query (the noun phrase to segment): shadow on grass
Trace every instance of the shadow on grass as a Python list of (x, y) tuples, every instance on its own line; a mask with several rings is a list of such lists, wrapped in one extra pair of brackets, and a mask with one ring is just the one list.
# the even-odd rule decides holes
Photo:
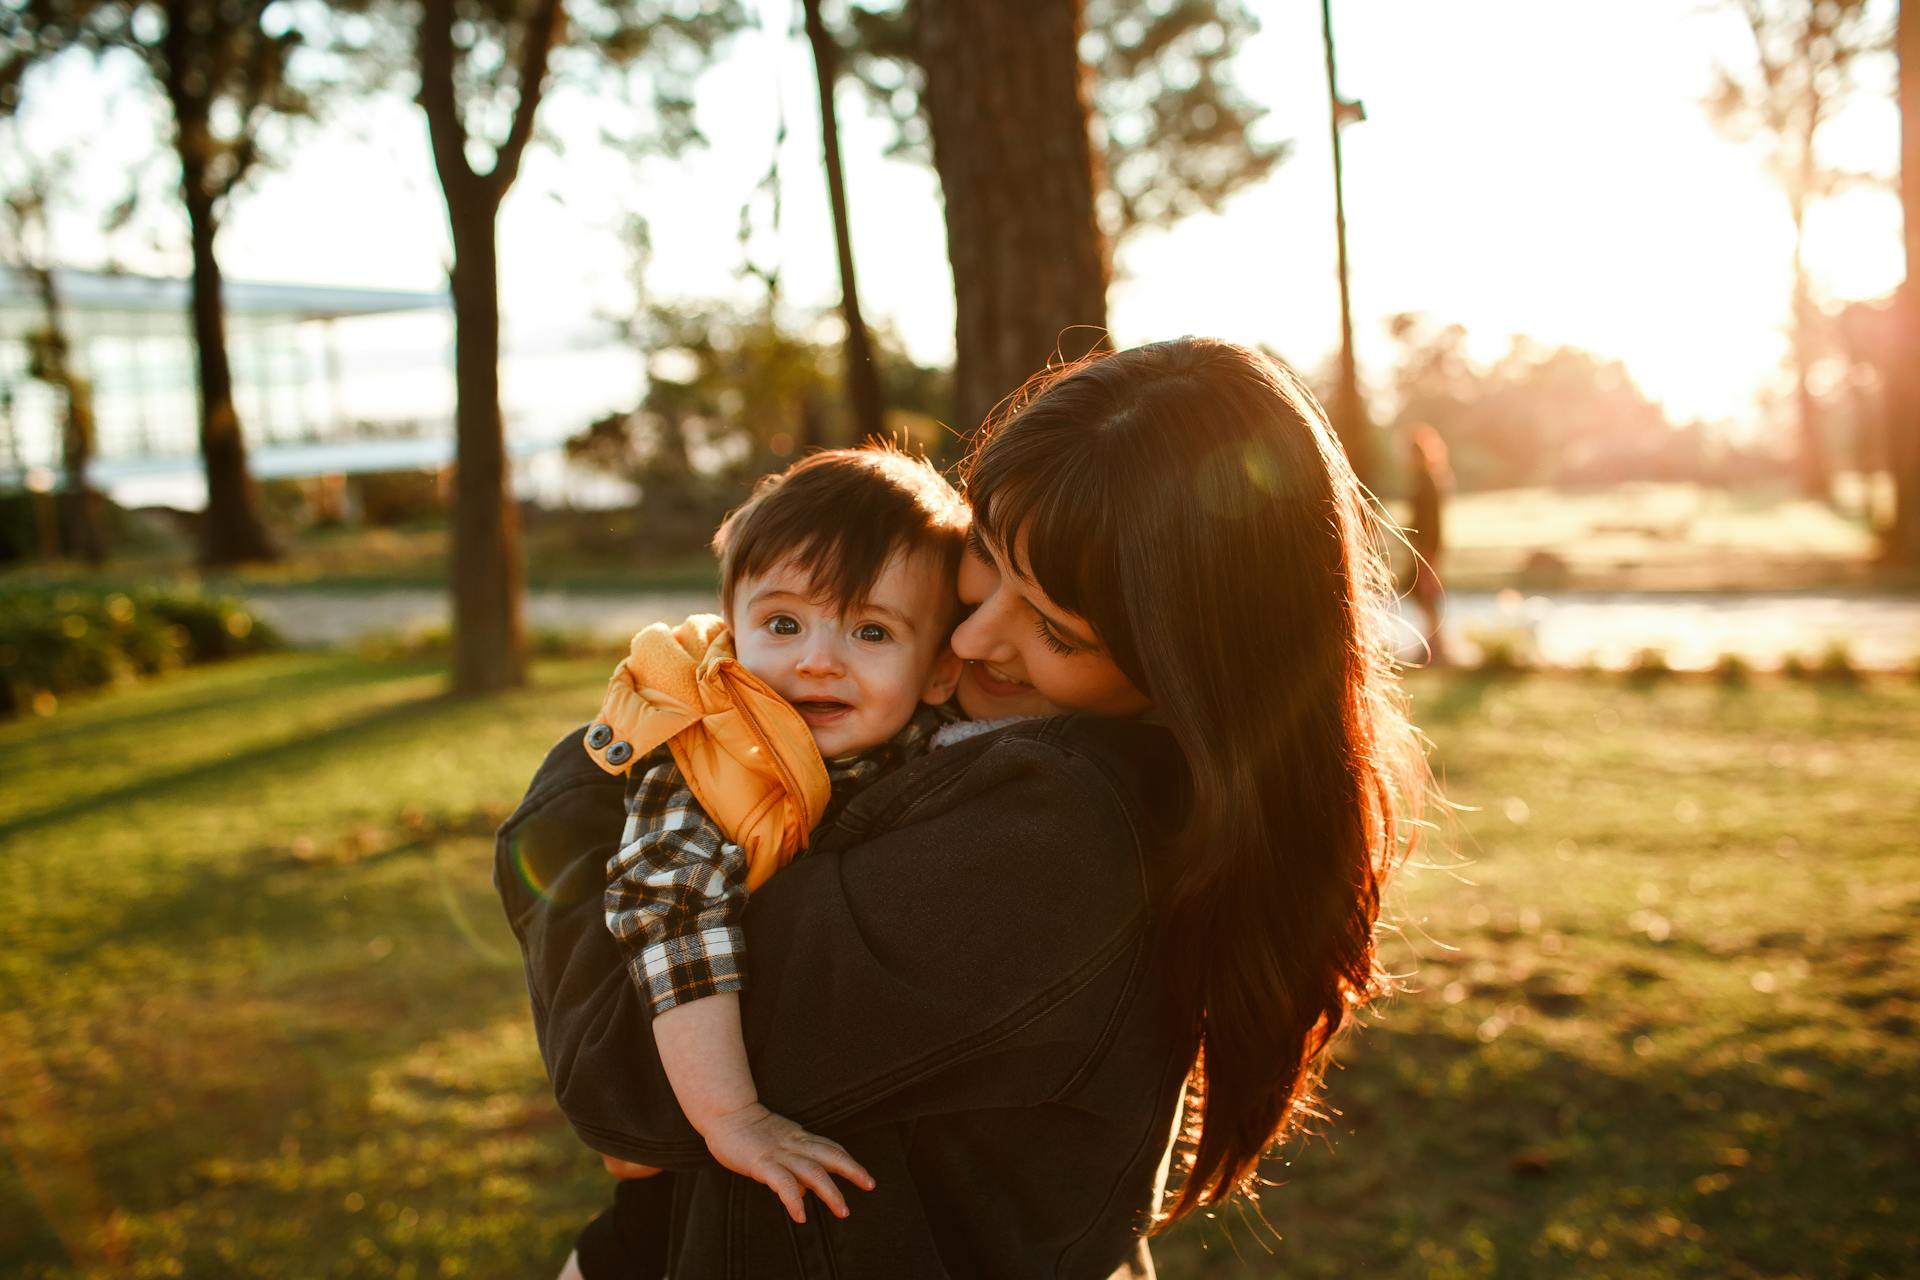
[[(243, 658), (196, 668), (193, 673), (226, 676), (235, 668), (268, 660), (277, 666), (271, 674), (244, 673), (238, 680), (174, 697), (162, 682), (138, 686), (153, 704), (137, 711), (114, 707), (95, 711), (94, 701), (117, 698), (121, 690), (92, 690), (88, 703), (68, 711), (61, 722), (42, 727), (16, 743), (0, 748), (0, 772), (30, 763), (22, 758), (31, 750), (62, 746), (74, 740), (124, 732), (206, 713), (227, 713), (421, 676), (446, 669), (441, 662), (375, 662), (326, 652), (261, 658)], [(185, 673), (171, 673), (162, 680), (176, 678)]]
[[(83, 795), (0, 822), (0, 841), (25, 834), (95, 811), (147, 800), (199, 784), (223, 780), (231, 783), (242, 762), (248, 769), (269, 769), (293, 763), (327, 749), (346, 748), (359, 739), (417, 720), (425, 710), (455, 701), (447, 692), (438, 692), (383, 705), (362, 714), (294, 738), (249, 749), (243, 761), (221, 756), (183, 769), (145, 773), (135, 783)], [(318, 682), (317, 692), (382, 683), (383, 679), (367, 680), (363, 675), (356, 679)], [(402, 669), (389, 679), (413, 678), (420, 673), (417, 668)], [(263, 691), (255, 696), (267, 701), (277, 695)], [(221, 708), (231, 710), (233, 703), (220, 703)], [(9, 762), (1, 755), (0, 767)]]
[[(524, 1275), (532, 1258), (558, 1265), (562, 1241), (589, 1213), (597, 1164), (586, 1156), (551, 1103), (532, 1045), (520, 969), (479, 946), (443, 900), (453, 891), (479, 919), (491, 904), (484, 881), (463, 861), (450, 891), (441, 858), (463, 858), (476, 841), (458, 836), (446, 845), (410, 840), (345, 863), (308, 863), (267, 853), (235, 869), (204, 872), (172, 894), (143, 900), (100, 929), (133, 955), (180, 958), (126, 979), (117, 1014), (102, 1009), (102, 974), (72, 1007), (48, 989), (28, 1046), (9, 1047), (10, 1066), (32, 1065), (68, 1158), (54, 1167), (21, 1167), (50, 1146), (24, 1117), (0, 1175), (5, 1267), (61, 1275), (77, 1238), (68, 1186), (83, 1185), (129, 1224), (134, 1256), (163, 1246), (190, 1274), (332, 1274), (356, 1256), (351, 1274), (393, 1274), (393, 1267), (367, 1271), (361, 1238), (379, 1239), (381, 1256), (429, 1269), (443, 1256), (465, 1257), (472, 1275)], [(447, 1233), (484, 1231), (474, 1221), (509, 1208), (490, 1200), (515, 1184), (517, 1253), (472, 1238), (379, 1236), (379, 1229), (424, 1217)], [(51, 972), (87, 964), (85, 944), (42, 955)], [(491, 918), (504, 952), (513, 946), (494, 910)], [(184, 1242), (167, 1223), (190, 1224)], [(291, 1237), (272, 1224), (298, 1224)]]
[(1626, 1274), (1669, 1277), (1903, 1274), (1920, 1248), (1920, 1226), (1894, 1209), (1920, 1195), (1911, 1135), (1919, 1111), (1891, 1070), (1842, 1054), (1780, 1053), (1745, 1062), (1733, 1046), (1733, 1066), (1679, 1069), (1660, 1061), (1630, 1075), (1531, 1039), (1505, 1050), (1435, 1030), (1398, 1031), (1376, 1026), (1330, 1088), (1338, 1141), (1301, 1140), (1265, 1168), (1264, 1220), (1231, 1211), (1178, 1229), (1154, 1250), (1165, 1280), (1221, 1275), (1513, 1277)]

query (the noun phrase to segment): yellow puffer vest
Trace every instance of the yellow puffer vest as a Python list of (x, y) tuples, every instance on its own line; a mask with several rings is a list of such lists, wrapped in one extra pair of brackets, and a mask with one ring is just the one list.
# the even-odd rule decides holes
[(587, 751), (605, 772), (622, 777), (649, 752), (665, 741), (694, 797), (725, 834), (745, 851), (751, 892), (804, 848), (831, 795), (827, 770), (808, 727), (797, 711), (761, 680), (740, 666), (722, 618), (702, 613), (675, 627), (657, 623), (638, 632), (609, 682), (607, 695), (587, 737)]

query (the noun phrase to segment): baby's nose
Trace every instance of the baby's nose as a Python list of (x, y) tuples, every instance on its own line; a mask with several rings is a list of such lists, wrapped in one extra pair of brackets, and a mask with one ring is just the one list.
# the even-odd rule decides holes
[(807, 674), (838, 674), (844, 668), (836, 638), (826, 635), (816, 634), (805, 647), (796, 663), (796, 671)]

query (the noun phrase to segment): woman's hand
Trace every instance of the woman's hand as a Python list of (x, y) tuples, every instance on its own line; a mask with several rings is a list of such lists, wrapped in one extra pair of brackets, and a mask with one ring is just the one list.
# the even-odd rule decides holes
[(757, 1180), (772, 1189), (780, 1198), (794, 1222), (805, 1223), (805, 1194), (811, 1189), (837, 1218), (846, 1218), (850, 1211), (834, 1179), (835, 1173), (864, 1190), (873, 1190), (874, 1179), (840, 1144), (810, 1132), (756, 1102), (713, 1120), (704, 1130), (709, 1150), (718, 1162), (734, 1172)]

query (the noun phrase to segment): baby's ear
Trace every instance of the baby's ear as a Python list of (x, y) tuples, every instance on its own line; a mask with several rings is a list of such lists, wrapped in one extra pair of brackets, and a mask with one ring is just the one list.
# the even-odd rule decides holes
[(948, 645), (944, 644), (935, 659), (920, 698), (923, 703), (937, 706), (945, 703), (953, 695), (963, 668), (963, 663)]

